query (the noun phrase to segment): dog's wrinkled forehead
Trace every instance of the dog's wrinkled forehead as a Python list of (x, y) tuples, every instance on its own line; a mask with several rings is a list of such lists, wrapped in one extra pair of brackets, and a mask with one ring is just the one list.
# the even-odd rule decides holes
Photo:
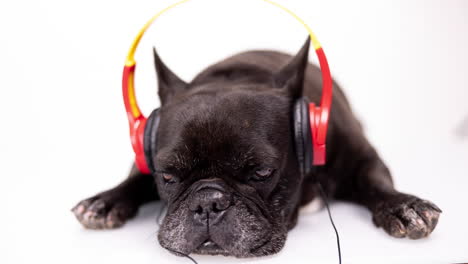
[(239, 89), (235, 91), (227, 91), (223, 94), (199, 93), (192, 94), (166, 106), (161, 111), (161, 118), (158, 147), (157, 163), (173, 167), (182, 167), (188, 169), (193, 166), (215, 166), (219, 168), (225, 166), (252, 166), (259, 163), (275, 163), (280, 159), (279, 154), (279, 136), (287, 134), (289, 103), (287, 99), (271, 94), (260, 92), (247, 92)]

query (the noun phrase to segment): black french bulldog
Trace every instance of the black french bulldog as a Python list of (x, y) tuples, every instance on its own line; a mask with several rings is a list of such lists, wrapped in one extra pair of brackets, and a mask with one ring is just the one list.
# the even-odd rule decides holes
[(77, 218), (86, 228), (97, 229), (117, 228), (135, 215), (142, 204), (159, 199), (168, 203), (167, 214), (159, 230), (158, 239), (163, 247), (180, 253), (219, 254), (240, 257), (264, 256), (279, 252), (284, 245), (288, 231), (296, 225), (299, 208), (307, 204), (319, 195), (317, 182), (321, 183), (327, 195), (332, 198), (361, 204), (372, 212), (375, 225), (395, 237), (417, 239), (428, 236), (436, 226), (441, 210), (431, 202), (395, 190), (389, 170), (364, 135), (362, 127), (354, 115), (342, 89), (335, 83), (327, 143), (327, 163), (309, 175), (301, 176), (295, 152), (292, 131), (292, 108), (296, 99), (305, 96), (318, 105), (321, 95), (321, 74), (319, 68), (308, 63), (309, 39), (295, 57), (272, 51), (250, 51), (230, 57), (206, 69), (189, 83), (182, 81), (162, 62), (155, 50), (154, 55), (161, 103), (156, 155), (153, 160), (158, 172), (154, 175), (143, 174), (134, 166), (126, 180), (116, 187), (80, 202), (73, 210)]

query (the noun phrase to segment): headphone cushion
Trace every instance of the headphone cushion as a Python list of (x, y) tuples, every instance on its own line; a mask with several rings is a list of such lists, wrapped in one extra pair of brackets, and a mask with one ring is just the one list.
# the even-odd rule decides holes
[(144, 130), (143, 141), (144, 152), (145, 156), (146, 162), (151, 173), (154, 174), (155, 172), (155, 167), (153, 163), (153, 158), (156, 153), (156, 145), (157, 133), (160, 119), (159, 112), (159, 107), (151, 113), (146, 122)]
[(295, 102), (294, 109), (294, 136), (296, 152), (297, 157), (300, 169), (302, 175), (308, 175), (312, 170), (313, 160), (313, 156), (312, 139), (310, 122), (309, 113), (309, 101), (306, 97), (302, 97)]

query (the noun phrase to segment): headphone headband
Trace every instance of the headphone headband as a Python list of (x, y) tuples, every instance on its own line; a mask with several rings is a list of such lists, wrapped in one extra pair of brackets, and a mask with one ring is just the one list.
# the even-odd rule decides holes
[[(162, 10), (152, 17), (142, 28), (134, 40), (127, 55), (123, 73), (122, 88), (125, 107), (129, 123), (132, 146), (136, 154), (136, 164), (142, 173), (150, 173), (144, 158), (143, 147), (143, 130), (146, 123), (146, 118), (142, 113), (138, 105), (135, 94), (134, 81), (134, 75), (136, 64), (134, 56), (137, 47), (144, 34), (151, 24), (161, 15), (179, 5), (189, 1), (190, 0), (182, 0), (171, 5)], [(313, 141), (314, 154), (313, 161), (313, 165), (323, 165), (325, 162), (325, 145), (329, 114), (332, 98), (332, 80), (327, 60), (320, 43), (311, 29), (303, 20), (290, 10), (281, 5), (270, 0), (261, 0), (279, 8), (293, 17), (305, 27), (309, 34), (313, 46), (317, 55), (322, 75), (322, 96), (320, 106), (310, 103), (309, 109), (310, 113), (310, 119)]]

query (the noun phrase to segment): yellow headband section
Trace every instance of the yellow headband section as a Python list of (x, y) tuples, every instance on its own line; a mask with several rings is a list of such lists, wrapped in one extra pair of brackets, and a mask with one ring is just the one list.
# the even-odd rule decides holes
[(292, 16), (293, 17), (305, 27), (309, 34), (312, 42), (312, 44), (315, 50), (316, 50), (322, 47), (320, 43), (313, 32), (311, 28), (306, 24), (304, 20), (303, 20), (293, 12), (285, 7), (277, 3), (270, 0), (262, 0), (273, 5), (281, 9)]
[(127, 56), (125, 65), (128, 66), (132, 66), (135, 64), (134, 55), (137, 47), (142, 37), (145, 32), (154, 21), (160, 16), (167, 11), (175, 7), (188, 1), (190, 0), (183, 0), (178, 2), (177, 2), (167, 7), (159, 12), (150, 19), (139, 32), (132, 44)]
[[(127, 56), (125, 66), (131, 66), (135, 65), (134, 55), (137, 47), (143, 35), (150, 25), (160, 16), (164, 13), (179, 5), (191, 0), (182, 0), (171, 5), (162, 10), (152, 17), (144, 26), (139, 32), (132, 44)], [(315, 50), (321, 48), (321, 45), (309, 26), (303, 20), (290, 10), (283, 6), (277, 3), (270, 0), (263, 0), (263, 1), (273, 5), (281, 9), (292, 16), (305, 27), (309, 34), (312, 42), (312, 44)]]

